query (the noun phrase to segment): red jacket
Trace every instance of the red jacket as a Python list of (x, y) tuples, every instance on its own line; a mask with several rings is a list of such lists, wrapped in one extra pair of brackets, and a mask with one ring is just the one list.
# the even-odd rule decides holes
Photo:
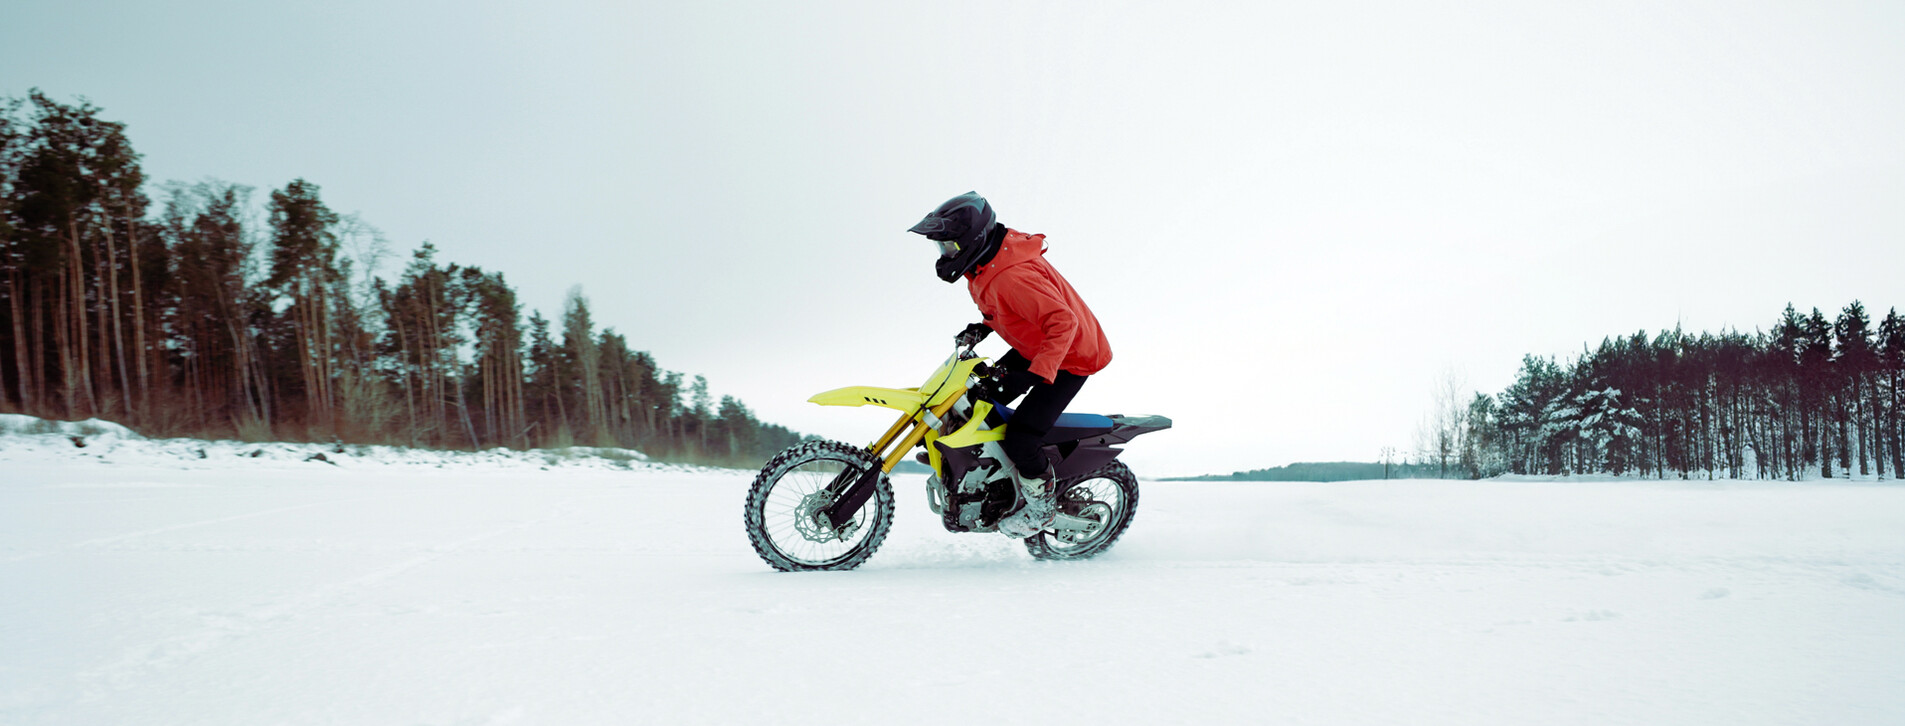
[(979, 267), (968, 276), (969, 291), (987, 323), (1003, 339), (1031, 361), (1030, 371), (1050, 383), (1059, 369), (1079, 375), (1091, 375), (1103, 369), (1112, 360), (1112, 351), (1094, 315), (1066, 280), (1044, 258), (1044, 235), (1029, 235), (1008, 229), (999, 251), (988, 263)]

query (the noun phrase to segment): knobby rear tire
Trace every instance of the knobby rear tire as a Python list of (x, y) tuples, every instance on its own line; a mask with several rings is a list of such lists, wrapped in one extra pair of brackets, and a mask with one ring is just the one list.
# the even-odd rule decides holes
[(1106, 551), (1113, 546), (1129, 526), (1135, 514), (1139, 498), (1137, 477), (1121, 461), (1113, 460), (1089, 474), (1063, 483), (1059, 497), (1061, 510), (1075, 488), (1088, 485), (1095, 481), (1104, 480), (1115, 486), (1122, 500), (1104, 531), (1087, 542), (1077, 545), (1068, 544), (1057, 538), (1055, 533), (1049, 531), (1024, 539), (1025, 546), (1034, 558), (1044, 560), (1079, 560), (1091, 558)]
[(884, 473), (879, 477), (875, 490), (853, 519), (861, 523), (861, 530), (852, 536), (857, 542), (836, 555), (805, 556), (791, 550), (818, 545), (802, 545), (800, 540), (790, 539), (798, 534), (790, 530), (801, 510), (785, 511), (788, 495), (774, 497), (778, 486), (809, 487), (821, 479), (801, 474), (798, 482), (788, 481), (790, 475), (817, 464), (822, 473), (827, 466), (849, 467), (861, 471), (880, 467), (882, 462), (866, 449), (834, 441), (810, 441), (786, 449), (765, 464), (752, 485), (745, 505), (744, 520), (749, 539), (758, 555), (769, 565), (780, 571), (837, 571), (854, 569), (871, 557), (881, 544), (890, 529), (895, 505), (891, 485)]

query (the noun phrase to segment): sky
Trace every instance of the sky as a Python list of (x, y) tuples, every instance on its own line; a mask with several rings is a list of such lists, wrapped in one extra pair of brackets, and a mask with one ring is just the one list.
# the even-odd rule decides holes
[(1385, 446), (1408, 450), (1437, 385), (1450, 377), (1484, 394), (1506, 388), (1525, 354), (1570, 358), (1610, 334), (1766, 328), (1788, 303), (1834, 313), (1856, 299), (1880, 316), (1905, 295), (1905, 3), (1084, 3), (132, 2), (13, 0), (0, 7), (0, 95), (85, 96), (125, 124), (153, 181), (217, 178), (270, 190), (299, 177), (319, 185), (326, 203), (380, 228), (401, 257), (427, 239), (445, 260), (505, 273), (528, 307), (553, 317), (578, 285), (596, 316), (669, 369), (707, 376), (715, 394), (741, 397), (762, 419), (855, 444), (873, 440), (889, 422), (882, 410), (814, 407), (807, 396), (846, 385), (916, 386), (951, 350), (950, 337), (977, 315), (963, 286), (937, 280), (930, 243), (903, 231), (949, 196), (979, 190), (1013, 229), (1048, 235), (1049, 259), (1092, 306), (1116, 352), (1113, 364), (1087, 382), (1072, 410), (1172, 416), (1177, 428), (1134, 441), (1125, 457), (1142, 475), (1218, 473), (1305, 461), (1376, 460)]

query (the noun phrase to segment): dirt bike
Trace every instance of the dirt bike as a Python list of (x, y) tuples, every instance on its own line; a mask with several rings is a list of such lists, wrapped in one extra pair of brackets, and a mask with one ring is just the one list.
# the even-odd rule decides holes
[[(745, 525), (753, 547), (765, 562), (780, 571), (850, 570), (867, 561), (881, 545), (891, 526), (895, 500), (888, 476), (914, 447), (926, 448), (916, 459), (932, 470), (925, 483), (929, 506), (950, 532), (997, 532), (999, 521), (1026, 505), (1001, 443), (1013, 410), (993, 402), (995, 385), (1005, 372), (972, 352), (977, 341), (960, 338), (952, 355), (918, 388), (844, 387), (813, 396), (809, 402), (837, 406), (876, 406), (899, 410), (903, 414), (878, 440), (864, 448), (826, 440), (807, 441), (784, 450), (765, 464), (754, 481), (745, 506)], [(1138, 500), (1138, 480), (1118, 458), (1120, 445), (1139, 435), (1172, 427), (1170, 419), (1160, 416), (1110, 416), (1068, 413), (1061, 415), (1043, 440), (1043, 454), (1053, 465), (1058, 487), (1056, 519), (1041, 531), (1022, 540), (1037, 559), (1064, 560), (1088, 558), (1108, 550), (1130, 525)]]

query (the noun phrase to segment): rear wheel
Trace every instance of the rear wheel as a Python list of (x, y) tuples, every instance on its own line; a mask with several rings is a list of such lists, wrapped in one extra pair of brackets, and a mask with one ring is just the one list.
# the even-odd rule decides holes
[(881, 466), (881, 462), (865, 449), (834, 441), (811, 441), (784, 450), (765, 465), (752, 485), (743, 516), (750, 541), (762, 560), (780, 571), (849, 570), (859, 566), (877, 550), (890, 528), (894, 507), (894, 498), (888, 478), (881, 474), (871, 495), (854, 517), (836, 530), (822, 511), (838, 499), (852, 482), (865, 472)]
[(1087, 533), (1065, 530), (1044, 532), (1024, 540), (1027, 549), (1036, 559), (1059, 560), (1074, 560), (1090, 558), (1109, 549), (1130, 525), (1138, 502), (1138, 484), (1136, 478), (1122, 462), (1114, 460), (1087, 475), (1064, 483), (1057, 502), (1059, 511), (1070, 516), (1096, 521), (1099, 525)]

